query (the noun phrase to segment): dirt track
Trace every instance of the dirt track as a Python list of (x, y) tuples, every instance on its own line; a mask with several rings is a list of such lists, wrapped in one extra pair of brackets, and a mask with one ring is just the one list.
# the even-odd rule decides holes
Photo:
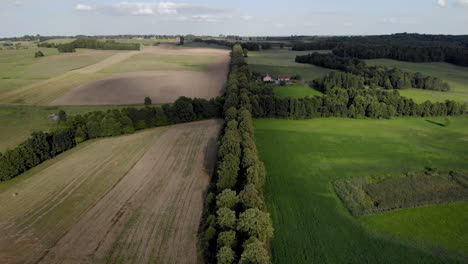
[(117, 54), (97, 64), (78, 70), (82, 72), (95, 72), (120, 61), (124, 60), (134, 54), (145, 53), (151, 53), (167, 55), (215, 56), (216, 58), (213, 63), (208, 66), (208, 70), (204, 72), (188, 71), (162, 71), (140, 72), (117, 74), (105, 79), (85, 84), (73, 89), (64, 95), (51, 102), (50, 105), (98, 105), (121, 104), (141, 104), (145, 96), (150, 96), (155, 104), (175, 102), (178, 97), (182, 96), (204, 98), (212, 98), (221, 95), (226, 82), (229, 65), (229, 52), (225, 50), (211, 49), (181, 49), (165, 47), (146, 47), (142, 52), (130, 52)]
[(196, 263), (197, 258), (196, 243), (197, 239), (196, 234), (201, 215), (203, 203), (203, 194), (209, 182), (209, 178), (214, 166), (216, 146), (216, 138), (221, 125), (221, 121), (212, 120), (174, 126), (161, 135), (129, 173), (72, 228), (41, 261), (41, 263), (92, 263), (105, 260), (110, 263)]

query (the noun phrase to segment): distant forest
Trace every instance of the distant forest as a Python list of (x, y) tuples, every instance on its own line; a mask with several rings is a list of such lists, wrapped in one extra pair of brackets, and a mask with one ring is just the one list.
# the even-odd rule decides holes
[(402, 33), (402, 34), (375, 36), (349, 37), (333, 37), (307, 42), (294, 44), (292, 49), (297, 51), (312, 50), (332, 50), (334, 54), (343, 57), (353, 57), (363, 59), (368, 59), (385, 58), (413, 62), (447, 62), (462, 66), (468, 66), (468, 35), (461, 35), (457, 36), (447, 35), (427, 35)]

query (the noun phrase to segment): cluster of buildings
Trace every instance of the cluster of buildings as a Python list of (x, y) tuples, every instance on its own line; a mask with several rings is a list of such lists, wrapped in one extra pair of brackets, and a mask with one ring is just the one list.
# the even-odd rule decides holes
[(263, 82), (268, 83), (275, 83), (277, 84), (281, 82), (289, 82), (291, 80), (291, 76), (287, 75), (279, 75), (275, 78), (274, 79), (271, 75), (267, 74), (264, 78), (263, 76)]

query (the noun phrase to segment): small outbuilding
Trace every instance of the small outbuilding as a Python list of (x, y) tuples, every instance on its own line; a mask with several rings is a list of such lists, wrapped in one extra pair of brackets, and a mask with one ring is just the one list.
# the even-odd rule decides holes
[(274, 82), (274, 80), (271, 76), (267, 74), (263, 79), (263, 82)]
[(279, 75), (278, 77), (278, 81), (282, 82), (281, 81), (289, 82), (291, 80), (291, 76), (287, 75)]

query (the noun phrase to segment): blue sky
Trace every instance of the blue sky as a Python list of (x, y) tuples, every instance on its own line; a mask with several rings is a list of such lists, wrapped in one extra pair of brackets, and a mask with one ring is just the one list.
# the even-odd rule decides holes
[(0, 37), (21, 36), (27, 34), (56, 35), (97, 34), (183, 34), (212, 35), (225, 34), (248, 35), (352, 35), (385, 34), (401, 32), (409, 32), (443, 34), (468, 34), (468, 0), (296, 0), (278, 1), (256, 0), (165, 0), (161, 1), (141, 0), (136, 1), (128, 0), (0, 0), (0, 16), (2, 23), (0, 30)]

